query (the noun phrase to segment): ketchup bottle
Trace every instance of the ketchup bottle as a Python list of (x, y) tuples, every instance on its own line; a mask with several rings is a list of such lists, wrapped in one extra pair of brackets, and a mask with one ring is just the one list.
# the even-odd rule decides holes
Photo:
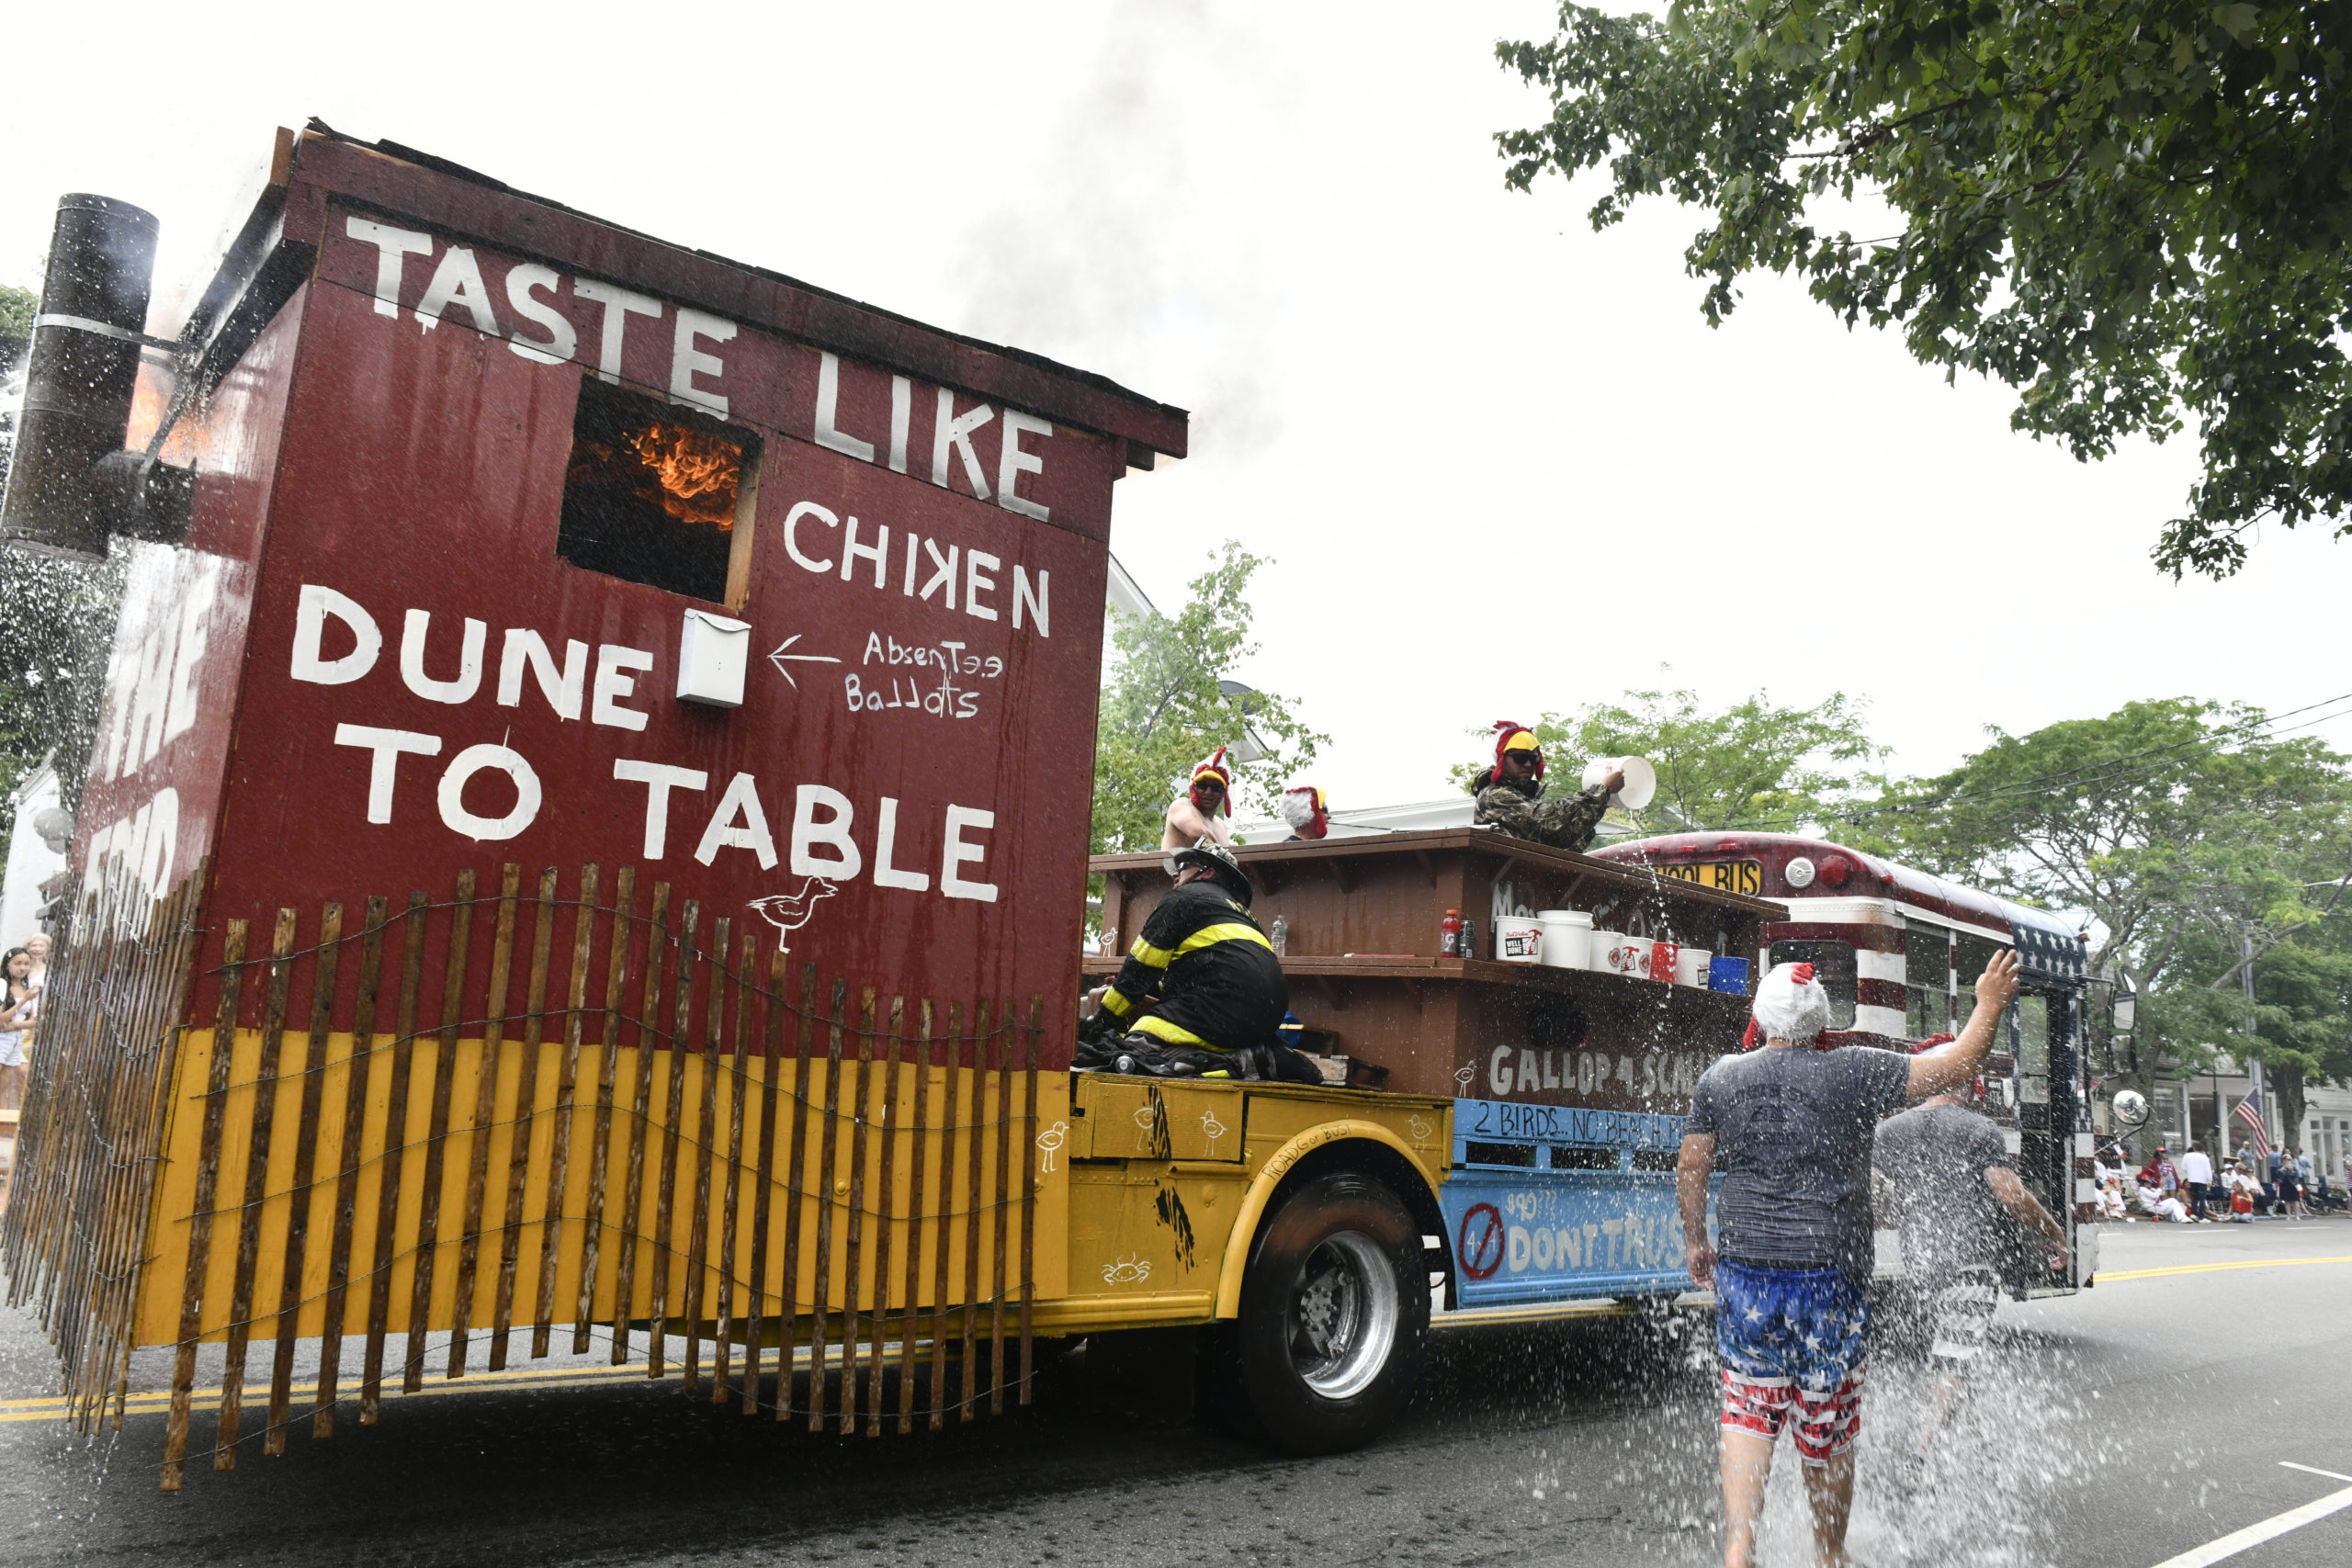
[(1461, 956), (1461, 919), (1457, 909), (1448, 908), (1441, 922), (1440, 956)]

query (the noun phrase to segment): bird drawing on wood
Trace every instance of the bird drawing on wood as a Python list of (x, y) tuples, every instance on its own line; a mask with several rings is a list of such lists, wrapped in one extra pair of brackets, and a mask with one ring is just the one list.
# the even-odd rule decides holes
[(786, 895), (771, 895), (752, 901), (750, 906), (778, 930), (785, 939), (809, 920), (818, 903), (838, 891), (836, 885), (820, 875), (807, 876), (798, 891)]
[(1057, 1121), (1039, 1134), (1035, 1141), (1037, 1146), (1043, 1153), (1042, 1173), (1051, 1173), (1056, 1169), (1055, 1154), (1063, 1146), (1068, 1130), (1067, 1122)]

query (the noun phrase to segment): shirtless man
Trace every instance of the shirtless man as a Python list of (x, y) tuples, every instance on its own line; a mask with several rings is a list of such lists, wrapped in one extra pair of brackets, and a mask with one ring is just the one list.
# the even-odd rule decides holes
[(1162, 847), (1165, 863), (1171, 875), (1175, 874), (1175, 854), (1205, 840), (1224, 846), (1231, 843), (1228, 827), (1220, 819), (1229, 817), (1230, 769), (1227, 761), (1227, 748), (1220, 746), (1215, 753), (1195, 766), (1187, 793), (1171, 803), (1166, 814)]

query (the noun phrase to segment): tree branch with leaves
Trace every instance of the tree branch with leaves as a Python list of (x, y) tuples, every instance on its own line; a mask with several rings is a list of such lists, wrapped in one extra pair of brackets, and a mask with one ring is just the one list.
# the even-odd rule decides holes
[(1114, 660), (1101, 694), (1091, 842), (1095, 853), (1152, 849), (1159, 844), (1164, 814), (1202, 757), (1240, 739), (1245, 724), (1267, 745), (1267, 756), (1235, 773), (1233, 805), (1272, 813), (1281, 789), (1311, 765), (1329, 737), (1310, 729), (1296, 715), (1295, 699), (1270, 693), (1258, 693), (1245, 716), (1218, 684), (1259, 649), (1251, 636), (1250, 581), (1266, 561), (1228, 541), (1190, 586), (1187, 604), (1174, 615), (1119, 616), (1114, 626)]
[[(1550, 96), (1545, 122), (1498, 134), (1510, 189), (1606, 165), (1611, 185), (1589, 213), (1596, 231), (1618, 222), (1636, 197), (1662, 195), (1711, 212), (1684, 254), (1711, 324), (1732, 313), (1746, 273), (1792, 274), (1849, 326), (1894, 327), (1922, 364), (1997, 378), (2019, 393), (2011, 425), (2095, 460), (2133, 434), (2161, 441), (2197, 422), (2203, 473), (2153, 551), (2161, 570), (2227, 577), (2245, 563), (2248, 536), (2266, 520), (2290, 527), (2318, 518), (2352, 532), (2352, 366), (2344, 350), (2352, 310), (2352, 99), (2346, 93), (2352, 3), (2211, 5), (2204, 0), (2121, 0), (2050, 6), (2031, 0), (1687, 0), (1660, 19), (1564, 5), (1551, 39), (1498, 42), (1498, 61)], [(1894, 209), (1898, 231), (1870, 240), (1824, 229), (1824, 203), (1873, 197)]]

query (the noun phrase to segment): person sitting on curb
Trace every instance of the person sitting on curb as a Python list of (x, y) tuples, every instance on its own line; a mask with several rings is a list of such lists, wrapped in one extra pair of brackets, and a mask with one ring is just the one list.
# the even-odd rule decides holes
[[(1873, 1247), (1870, 1177), (1874, 1132), (1881, 1118), (1910, 1100), (1954, 1089), (1975, 1077), (2018, 986), (2018, 958), (2006, 949), (1996, 953), (1976, 984), (1974, 1010), (1957, 1040), (1908, 1058), (1876, 1047), (1811, 1048), (1830, 1021), (1830, 998), (1808, 964), (1778, 964), (1759, 982), (1752, 1010), (1767, 1048), (1718, 1059), (1695, 1085), (1677, 1166), (1677, 1197), (1692, 1280), (1717, 1293), (1716, 1333), (1722, 1380), (1719, 1467), (1725, 1517), (1724, 1568), (1749, 1568), (1774, 1445), (1792, 1416), (1813, 1518), (1815, 1549), (1826, 1568), (1843, 1568), (1867, 1354)], [(1725, 1172), (1716, 1203), (1719, 1235), (1707, 1233), (1710, 1174), (1719, 1156)]]
[(1102, 994), (1098, 1010), (1082, 1023), (1075, 1068), (1162, 1077), (1261, 1078), (1320, 1085), (1321, 1073), (1277, 1038), (1289, 1010), (1286, 981), (1268, 938), (1247, 911), (1254, 891), (1230, 849), (1204, 839), (1176, 853), (1175, 886), (1152, 908), (1117, 976)]
[(2229, 1219), (2231, 1223), (2253, 1224), (2255, 1184), (2246, 1176), (2242, 1167), (2233, 1163), (2225, 1181), (2225, 1186), (2229, 1195)]
[(1570, 795), (1544, 798), (1543, 782), (1545, 765), (1540, 741), (1531, 729), (1508, 719), (1494, 726), (1497, 738), (1494, 764), (1473, 778), (1474, 823), (1495, 827), (1512, 837), (1579, 852), (1591, 844), (1613, 792), (1624, 786), (1623, 771), (1615, 771), (1593, 787)]

